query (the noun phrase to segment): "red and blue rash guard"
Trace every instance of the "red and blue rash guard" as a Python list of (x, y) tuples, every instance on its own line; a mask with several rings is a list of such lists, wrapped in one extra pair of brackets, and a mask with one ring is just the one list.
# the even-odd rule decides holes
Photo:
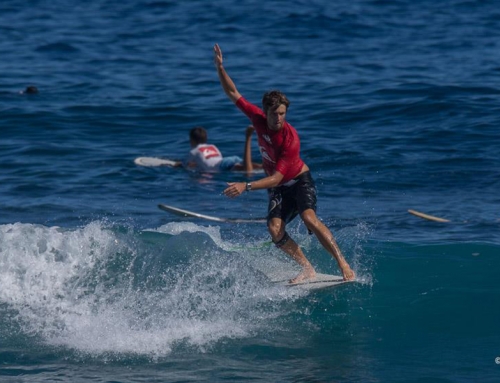
[(237, 100), (236, 105), (251, 121), (257, 133), (259, 147), (262, 157), (263, 163), (263, 167), (267, 175), (273, 175), (276, 170), (284, 176), (281, 184), (288, 182), (297, 176), (300, 172), (304, 164), (300, 156), (300, 139), (295, 129), (289, 123), (285, 121), (282, 128), (278, 131), (274, 131), (268, 128), (266, 116), (262, 109), (249, 102), (243, 96)]

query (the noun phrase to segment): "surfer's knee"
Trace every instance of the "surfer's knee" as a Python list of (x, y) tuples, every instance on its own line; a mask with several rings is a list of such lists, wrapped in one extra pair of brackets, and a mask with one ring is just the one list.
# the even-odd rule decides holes
[(270, 219), (267, 224), (268, 230), (274, 242), (277, 239), (282, 237), (285, 230), (285, 226), (282, 223), (282, 221), (275, 219)]
[(316, 224), (316, 221), (318, 221), (317, 215), (313, 209), (305, 209), (300, 215), (305, 224), (312, 224), (312, 225)]
[(314, 229), (319, 227), (321, 224), (315, 212), (311, 209), (306, 209), (301, 215), (301, 217), (304, 223), (310, 234), (315, 231)]
[(290, 237), (286, 231), (284, 231), (283, 236), (282, 234), (281, 239), (275, 239), (275, 237), (272, 238), (273, 242), (277, 248), (281, 248), (289, 241)]

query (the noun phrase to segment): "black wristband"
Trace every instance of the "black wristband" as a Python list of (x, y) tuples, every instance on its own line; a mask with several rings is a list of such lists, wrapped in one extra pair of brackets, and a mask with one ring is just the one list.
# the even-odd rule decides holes
[(245, 189), (247, 192), (251, 191), (252, 187), (250, 182), (246, 182), (246, 186)]

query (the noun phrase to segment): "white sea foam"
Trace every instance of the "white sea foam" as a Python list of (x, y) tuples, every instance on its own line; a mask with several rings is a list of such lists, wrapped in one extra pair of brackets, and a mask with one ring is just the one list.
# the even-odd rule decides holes
[[(157, 231), (171, 235), (152, 245), (142, 242), (140, 233), (109, 228), (99, 221), (71, 230), (28, 224), (0, 225), (0, 301), (18, 312), (16, 319), (25, 333), (35, 335), (48, 344), (66, 347), (90, 354), (110, 353), (134, 353), (155, 356), (168, 355), (174, 347), (185, 345), (203, 350), (215, 344), (221, 339), (247, 337), (257, 332), (268, 331), (278, 324), (273, 320), (288, 313), (287, 303), (301, 297), (304, 293), (271, 285), (257, 270), (267, 267), (265, 259), (277, 260), (246, 249), (230, 252), (223, 250), (235, 245), (222, 239), (218, 227), (205, 227), (187, 223), (166, 225)], [(185, 249), (177, 246), (178, 242), (191, 246)], [(290, 267), (290, 263), (282, 261), (282, 267)], [(163, 263), (156, 264), (154, 259), (161, 259)], [(211, 240), (213, 245), (205, 247)]]

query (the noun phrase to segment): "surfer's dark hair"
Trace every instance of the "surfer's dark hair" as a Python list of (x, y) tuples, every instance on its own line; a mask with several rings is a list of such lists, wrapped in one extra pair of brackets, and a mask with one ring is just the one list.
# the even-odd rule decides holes
[(189, 134), (190, 139), (198, 145), (199, 144), (203, 144), (207, 142), (207, 134), (206, 130), (202, 127), (200, 126), (199, 126), (192, 128)]
[(271, 90), (273, 91), (266, 92), (263, 97), (262, 102), (264, 112), (267, 114), (268, 110), (276, 110), (280, 105), (284, 105), (288, 109), (290, 102), (284, 93), (278, 90)]

